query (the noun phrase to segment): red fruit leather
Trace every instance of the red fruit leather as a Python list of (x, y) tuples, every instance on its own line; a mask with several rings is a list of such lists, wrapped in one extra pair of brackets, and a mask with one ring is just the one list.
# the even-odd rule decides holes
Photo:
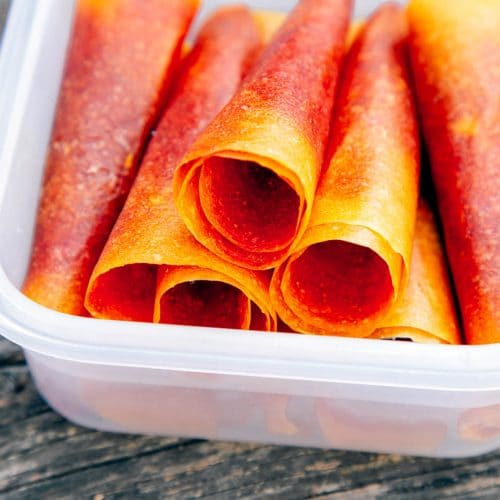
[(51, 143), (49, 149), (42, 195), (38, 213), (32, 257), (23, 288), (24, 293), (37, 302), (53, 309), (70, 314), (85, 315), (84, 295), (91, 272), (122, 206), (135, 174), (137, 161), (145, 144), (149, 131), (159, 112), (173, 70), (177, 64), (183, 39), (198, 6), (198, 0), (81, 0), (78, 4), (72, 41), (69, 50)]
[(343, 55), (351, 2), (347, 0), (302, 0), (288, 17), (234, 97), (198, 139), (177, 168), (174, 179), (174, 190), (177, 207), (188, 228), (201, 243), (221, 257), (243, 267), (254, 269), (270, 269), (286, 257), (292, 246), (303, 232), (310, 216), (314, 195), (324, 156), (339, 65)]
[(424, 133), (430, 155), (432, 173), (436, 188), (448, 255), (459, 301), (467, 343), (480, 344), (500, 342), (500, 2), (496, 0), (413, 0), (409, 7), (411, 57)]
[(247, 270), (219, 258), (204, 247), (190, 234), (176, 210), (172, 191), (174, 170), (194, 140), (233, 95), (261, 46), (261, 38), (250, 12), (246, 7), (232, 7), (217, 11), (203, 27), (192, 51), (187, 57), (170, 103), (149, 146), (135, 183), (92, 275), (85, 304), (92, 315), (101, 318), (237, 328), (275, 329), (275, 318), (269, 307), (268, 289), (269, 277), (267, 273)]
[(297, 332), (367, 337), (380, 324), (404, 289), (408, 278), (418, 199), (419, 167), (418, 131), (412, 93), (405, 62), (405, 51), (408, 31), (404, 11), (400, 6), (388, 4), (382, 7), (368, 20), (349, 50), (341, 82), (332, 129), (332, 155), (322, 174), (316, 194), (310, 221), (305, 233), (290, 257), (275, 270), (271, 285), (271, 300), (280, 318)]

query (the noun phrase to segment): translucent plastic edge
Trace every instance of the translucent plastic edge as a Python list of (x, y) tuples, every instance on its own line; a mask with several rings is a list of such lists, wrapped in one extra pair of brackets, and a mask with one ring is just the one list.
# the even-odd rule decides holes
[(18, 125), (13, 111), (19, 103), (20, 94), (26, 94), (26, 89), (20, 89), (20, 76), (25, 68), (27, 48), (30, 44), (30, 29), (36, 9), (29, 9), (21, 5), (20, 0), (11, 2), (5, 25), (0, 54), (0, 129), (1, 148), (0, 152), (2, 161), (0, 163), (0, 200), (2, 199), (7, 180), (7, 167), (11, 162), (6, 161), (7, 149), (12, 142), (8, 139), (15, 135)]
[(500, 346), (458, 346), (424, 345), (375, 340), (276, 333), (248, 332), (197, 327), (124, 322), (75, 317), (52, 311), (31, 301), (10, 283), (2, 269), (0, 273), (0, 332), (17, 344), (30, 351), (65, 360), (114, 366), (160, 369), (171, 369), (184, 371), (339, 382), (370, 385), (451, 390), (500, 390), (500, 372), (498, 365)]
[[(9, 280), (0, 267), (0, 332), (21, 347), (33, 352), (69, 361), (107, 365), (255, 376), (328, 381), (383, 386), (410, 387), (441, 390), (500, 390), (500, 345), (474, 346), (452, 346), (424, 345), (374, 340), (223, 330), (219, 329), (111, 321), (74, 317), (49, 310), (27, 299)], [(50, 12), (55, 0), (46, 0), (29, 6), (21, 0), (16, 0), (11, 7), (0, 60), (0, 74), (5, 74), (4, 81), (10, 81), (14, 92), (3, 94), (0, 110), (4, 122), (0, 130), (0, 205), (8, 182), (8, 176), (13, 160), (7, 145), (16, 143), (20, 124), (15, 121), (26, 115), (18, 109), (27, 99), (31, 87), (30, 70), (37, 55), (37, 41), (44, 28), (44, 19)], [(22, 54), (21, 64), (14, 65), (8, 54)], [(18, 35), (21, 28), (26, 35), (25, 41)]]

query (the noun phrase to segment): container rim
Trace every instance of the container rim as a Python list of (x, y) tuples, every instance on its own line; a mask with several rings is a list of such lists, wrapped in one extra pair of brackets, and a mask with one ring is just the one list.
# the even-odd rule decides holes
[(371, 339), (363, 339), (281, 333), (245, 332), (212, 328), (130, 322), (78, 317), (56, 312), (34, 302), (22, 294), (9, 280), (4, 270), (0, 267), (0, 331), (9, 339), (27, 350), (61, 360), (113, 366), (160, 369), (277, 378), (290, 378), (303, 380), (342, 381), (346, 383), (429, 389), (470, 391), (475, 390), (500, 391), (500, 345), (460, 346), (414, 344)]

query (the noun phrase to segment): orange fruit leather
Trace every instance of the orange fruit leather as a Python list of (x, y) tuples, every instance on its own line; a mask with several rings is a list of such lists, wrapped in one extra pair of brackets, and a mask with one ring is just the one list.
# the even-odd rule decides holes
[(415, 113), (405, 60), (407, 26), (404, 11), (397, 5), (389, 4), (377, 10), (362, 29), (348, 53), (337, 103), (332, 134), (332, 156), (323, 173), (318, 188), (310, 222), (305, 234), (290, 257), (275, 270), (271, 286), (271, 300), (279, 316), (293, 330), (304, 333), (329, 334), (368, 337), (387, 315), (407, 281), (417, 208), (419, 175), (419, 147)]
[(174, 192), (178, 209), (188, 228), (201, 243), (222, 258), (251, 269), (270, 269), (285, 258), (308, 222), (324, 155), (339, 65), (343, 54), (351, 2), (346, 0), (301, 0), (267, 47), (234, 97), (200, 136), (177, 168), (174, 179)]
[(253, 17), (261, 36), (264, 45), (267, 45), (272, 39), (283, 24), (286, 18), (286, 14), (284, 12), (265, 10), (257, 10), (252, 12)]
[(425, 138), (430, 154), (432, 174), (436, 188), (448, 255), (460, 306), (467, 344), (480, 344), (500, 342), (500, 68), (500, 2), (496, 0), (411, 0), (408, 9), (410, 24), (410, 50)]
[(70, 314), (85, 315), (84, 298), (89, 277), (122, 206), (136, 172), (136, 164), (144, 146), (148, 133), (160, 110), (173, 69), (177, 66), (182, 41), (198, 6), (198, 0), (152, 0), (145, 2), (138, 0), (79, 0), (72, 40), (69, 50), (48, 156), (41, 200), (39, 207), (31, 261), (23, 288), (24, 293), (36, 302), (56, 310)]
[(233, 95), (261, 46), (260, 36), (249, 9), (243, 7), (219, 9), (204, 25), (192, 50), (185, 61), (182, 72), (167, 109), (149, 146), (132, 190), (91, 277), (86, 299), (86, 307), (94, 317), (126, 320), (166, 322), (170, 323), (238, 328), (275, 329), (275, 317), (269, 306), (268, 291), (269, 277), (267, 273), (242, 269), (213, 255), (193, 238), (177, 213), (172, 192), (172, 181), (174, 169), (196, 137)]
[(409, 280), (408, 285), (395, 307), (371, 337), (382, 339), (407, 339), (415, 342), (428, 343), (461, 344), (461, 338), (444, 254), (433, 215), (426, 203), (421, 200), (418, 209)]
[(346, 52), (350, 49), (352, 45), (359, 35), (365, 24), (365, 21), (361, 19), (362, 20), (355, 20), (350, 24), (346, 40)]

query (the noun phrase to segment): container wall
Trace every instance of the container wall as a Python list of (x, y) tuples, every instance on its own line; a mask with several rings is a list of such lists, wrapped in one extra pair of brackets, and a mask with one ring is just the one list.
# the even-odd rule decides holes
[[(67, 418), (82, 425), (107, 431), (233, 440), (443, 457), (467, 456), (488, 452), (500, 446), (500, 393), (489, 394), (490, 404), (472, 406), (478, 395), (456, 397), (453, 393), (436, 393), (406, 389), (403, 399), (397, 400), (392, 392), (384, 393), (368, 386), (355, 388), (351, 398), (347, 384), (310, 384), (311, 392), (298, 381), (146, 369), (113, 367), (63, 361), (27, 352), (30, 368), (38, 388), (50, 405)], [(433, 404), (438, 396), (444, 402), (449, 401), (451, 405)], [(419, 401), (427, 398), (428, 404), (411, 404), (412, 399)]]
[[(1, 87), (0, 106), (3, 112), (10, 111), (8, 127), (0, 127), (0, 138), (4, 141), (0, 169), (0, 242), (9, 242), (0, 246), (0, 264), (7, 276), (16, 286), (20, 286), (25, 274), (31, 249), (32, 235), (45, 161), (47, 147), (50, 136), (64, 63), (67, 43), (70, 35), (73, 3), (68, 1), (45, 0), (29, 6), (30, 2), (14, 2), (10, 15), (7, 35), (16, 39), (15, 50), (2, 52), (2, 68), (8, 73), (5, 77), (6, 88)], [(6, 47), (9, 41), (6, 37), (4, 41)], [(10, 31), (11, 25), (16, 32)], [(30, 85), (28, 91), (24, 85)]]

